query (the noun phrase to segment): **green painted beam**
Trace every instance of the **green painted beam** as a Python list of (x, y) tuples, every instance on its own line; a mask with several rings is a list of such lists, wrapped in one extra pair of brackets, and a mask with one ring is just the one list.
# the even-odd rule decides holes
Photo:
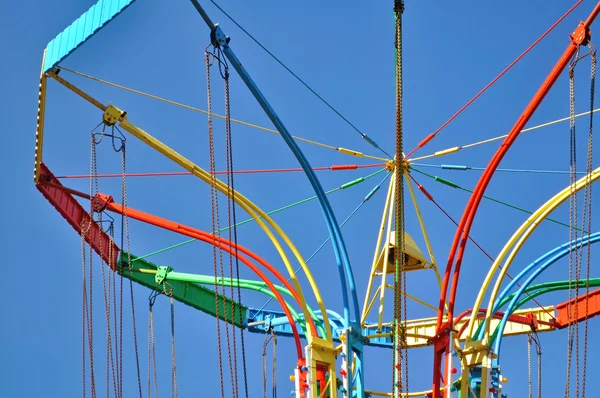
[[(173, 280), (169, 282), (173, 289), (173, 298), (176, 300), (215, 317), (217, 316), (217, 296), (218, 298), (218, 314), (219, 318), (225, 320), (227, 317), (227, 322), (239, 327), (245, 328), (244, 324), (247, 318), (247, 307), (240, 304), (209, 289), (194, 283)], [(153, 290), (156, 288), (155, 275), (150, 273), (145, 273), (138, 271), (130, 272), (128, 269), (128, 252), (122, 251), (120, 258), (120, 262), (123, 266), (117, 268), (117, 272), (124, 277)], [(142, 269), (157, 270), (158, 266), (146, 260), (137, 257), (131, 254), (132, 269), (138, 270)], [(231, 320), (232, 304), (234, 307), (234, 321)]]

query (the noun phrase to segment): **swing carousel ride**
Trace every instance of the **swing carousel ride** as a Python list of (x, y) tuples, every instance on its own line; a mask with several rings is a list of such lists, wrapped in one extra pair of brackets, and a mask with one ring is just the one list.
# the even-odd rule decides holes
[[(112, 77), (132, 67), (117, 56), (126, 46), (121, 38), (141, 30), (145, 0), (98, 0), (45, 47), (40, 75), (34, 175), (35, 186), (81, 238), (80, 254), (71, 258), (81, 263), (81, 306), (82, 396), (155, 396), (169, 394), (162, 381), (170, 379), (171, 396), (272, 397), (290, 392), (294, 397), (521, 397), (534, 395), (597, 396), (599, 381), (586, 377), (598, 338), (593, 317), (600, 314), (600, 280), (592, 273), (591, 252), (600, 235), (592, 227), (592, 185), (600, 176), (592, 155), (596, 51), (590, 31), (600, 6), (579, 0), (554, 23), (498, 75), (438, 128), (417, 138), (403, 126), (403, 45), (417, 37), (403, 34), (404, 1), (396, 0), (386, 5), (396, 18), (388, 53), (395, 56), (396, 94), (395, 133), (380, 134), (377, 140), (354, 125), (213, 0), (166, 3), (196, 23), (188, 41), (194, 56), (179, 66), (183, 75), (190, 69), (206, 88), (206, 107), (189, 106), (204, 96), (202, 85), (193, 87), (187, 102), (150, 94), (78, 70), (74, 65), (96, 65)], [(338, 133), (320, 134), (316, 140), (293, 135), (287, 126), (299, 125), (297, 111), (276, 112), (286, 94), (264, 95), (258, 80), (269, 80), (253, 62), (245, 63), (228, 34), (231, 27), (261, 49), (359, 137), (366, 152), (322, 143)], [(427, 154), (452, 123), (482, 95), (539, 45), (546, 45), (547, 67), (528, 76), (537, 88), (531, 93), (512, 90), (519, 113), (511, 116), (507, 134), (490, 137), (479, 130), (476, 142), (444, 147)], [(569, 116), (537, 123), (534, 114), (555, 84), (569, 90)], [(532, 160), (535, 170), (499, 168), (504, 160)], [(325, 153), (337, 163), (314, 168), (307, 157)], [(537, 210), (517, 206), (521, 194), (541, 203)], [(509, 183), (502, 175), (528, 175), (527, 183)], [(359, 218), (354, 229), (349, 221), (368, 205), (372, 216)], [(456, 218), (441, 204), (448, 198), (455, 200)], [(153, 70), (157, 80), (167, 78), (176, 86), (178, 77)], [(569, 124), (569, 161), (559, 161), (566, 152), (565, 126)], [(543, 129), (557, 131), (557, 139), (531, 132)], [(376, 142), (396, 139), (393, 152)], [(434, 256), (434, 249), (449, 252), (446, 262)], [(328, 237), (317, 247), (313, 238), (320, 233)], [(487, 162), (487, 167), (474, 167), (472, 158)], [(215, 23), (213, 11), (226, 20), (222, 25)], [(587, 18), (575, 26), (565, 26), (575, 18)], [(441, 164), (452, 157), (465, 164)], [(71, 272), (73, 264), (65, 264), (61, 272)], [(492, 181), (501, 181), (502, 190), (494, 189)], [(414, 149), (402, 144), (417, 139)], [(576, 140), (577, 125), (585, 136)], [(518, 137), (525, 146), (512, 148)], [(553, 115), (565, 106), (544, 111)], [(477, 183), (465, 176), (479, 175)], [(583, 108), (576, 113), (576, 98)], [(272, 134), (250, 135), (257, 130)], [(84, 174), (60, 173), (87, 170)], [(550, 32), (554, 42), (545, 44)]]

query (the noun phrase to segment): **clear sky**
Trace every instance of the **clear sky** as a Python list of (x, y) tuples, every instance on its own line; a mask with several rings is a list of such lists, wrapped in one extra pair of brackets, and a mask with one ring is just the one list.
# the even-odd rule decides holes
[[(0, 2), (4, 74), (0, 87), (5, 140), (0, 158), (5, 177), (0, 201), (3, 205), (4, 301), (0, 331), (0, 395), (8, 397), (81, 396), (81, 243), (76, 233), (35, 189), (32, 178), (39, 71), (42, 53), (48, 42), (93, 4), (93, 0), (51, 2)], [(393, 1), (309, 1), (299, 2), (221, 0), (217, 3), (354, 124), (390, 153), (394, 153), (395, 117)], [(407, 0), (404, 18), (404, 140), (406, 153), (445, 121), (546, 30), (575, 2), (552, 0), (490, 2), (472, 1), (452, 2)], [(64, 67), (206, 110), (205, 48), (209, 43), (209, 31), (189, 1), (139, 0), (62, 63)], [(569, 42), (568, 35), (595, 5), (586, 0), (511, 71), (415, 156), (425, 155), (507, 133)], [(207, 0), (202, 2), (211, 16), (231, 38), (231, 46), (293, 134), (314, 141), (381, 156), (350, 127), (283, 69)], [(102, 85), (64, 71), (60, 74), (102, 101), (127, 110), (129, 119), (207, 169), (209, 165), (206, 116)], [(48, 89), (44, 160), (56, 175), (89, 174), (90, 132), (102, 119), (98, 111), (52, 80)], [(177, 366), (180, 396), (219, 396), (219, 369), (214, 318), (176, 303)], [(212, 230), (209, 188), (191, 176), (128, 178), (127, 199), (129, 206), (208, 231)], [(569, 123), (562, 123), (522, 135), (500, 165), (504, 168), (566, 171), (569, 167)], [(387, 187), (385, 183), (376, 195), (359, 210), (343, 228), (362, 304)], [(569, 183), (569, 175), (497, 172), (487, 192), (490, 197), (533, 211)], [(243, 126), (233, 125), (235, 169), (276, 169), (299, 166), (280, 136)], [(314, 195), (304, 174), (290, 172), (236, 175), (235, 187), (267, 211)], [(483, 201), (471, 235), (493, 258), (528, 215), (492, 201)], [(307, 259), (326, 238), (327, 232), (318, 204), (313, 201), (273, 216)], [(452, 181), (467, 189), (473, 189), (482, 172), (442, 170), (427, 166), (446, 164), (485, 167), (500, 143), (494, 142), (440, 158), (423, 159), (417, 169)], [(567, 331), (542, 334), (544, 393), (562, 396), (567, 362)], [(212, 247), (194, 242), (152, 257), (151, 261), (180, 271), (212, 275)], [(523, 336), (504, 340), (501, 370), (510, 379), (505, 390), (512, 397), (523, 397), (527, 390), (527, 341)], [(569, 239), (569, 228), (545, 221), (540, 226), (516, 258), (510, 273), (514, 275), (535, 259)], [(439, 267), (444, 270), (455, 227), (440, 210), (416, 192)], [(491, 261), (473, 245), (468, 246), (460, 281), (456, 313), (471, 307)], [(154, 311), (160, 396), (170, 394), (171, 359), (168, 300), (161, 296)], [(309, 263), (329, 309), (342, 313), (340, 285), (330, 244)], [(98, 396), (105, 396), (105, 328), (100, 266), (94, 262), (94, 331)], [(131, 251), (139, 256), (184, 241), (184, 237), (131, 221)], [(127, 171), (134, 173), (180, 171), (177, 166), (128, 136)], [(231, 84), (232, 117), (265, 127), (273, 127), (235, 72)], [(366, 387), (373, 390), (390, 391), (392, 370), (390, 349), (366, 348)], [(569, 116), (568, 78), (564, 73), (528, 125), (532, 126)], [(470, 194), (442, 185), (424, 175), (412, 173), (454, 219), (459, 220)], [(384, 177), (382, 173), (329, 197), (340, 223)], [(262, 335), (245, 334), (250, 397), (262, 396)], [(137, 388), (129, 299), (124, 299), (124, 396), (135, 396)], [(134, 285), (143, 387), (147, 388), (147, 355), (148, 289)], [(432, 353), (430, 347), (410, 351), (410, 390), (419, 391), (430, 388)], [(313, 166), (349, 164), (372, 165), (380, 160), (350, 157), (322, 147), (299, 143)], [(255, 224), (238, 227), (239, 241), (285, 271), (277, 253)], [(288, 380), (295, 364), (293, 341), (281, 336), (277, 350), (278, 394), (285, 397), (294, 385)], [(408, 276), (408, 292), (437, 307), (440, 292), (432, 272), (420, 272)], [(598, 319), (589, 322), (588, 396), (595, 396), (600, 384), (597, 377)], [(326, 191), (380, 169), (374, 167), (349, 171), (319, 171), (318, 175)], [(589, 56), (576, 69), (576, 111), (589, 111)], [(105, 143), (98, 151), (99, 173), (121, 173), (121, 160)], [(537, 280), (541, 282), (568, 279), (569, 262), (565, 257)], [(224, 123), (215, 120), (217, 170), (225, 169)], [(578, 170), (585, 171), (587, 119), (578, 121)], [(407, 206), (406, 229), (425, 253), (425, 246), (414, 211)], [(223, 112), (223, 86), (214, 67), (212, 93), (215, 112)], [(99, 190), (122, 201), (119, 179), (102, 179)], [(410, 319), (435, 316), (431, 309), (411, 303), (408, 310)], [(243, 303), (256, 309), (266, 301), (263, 295), (244, 292)], [(567, 291), (538, 298), (544, 306), (568, 300)], [(570, 215), (566, 203), (551, 216), (568, 224)], [(89, 190), (88, 179), (63, 181), (74, 189)], [(221, 226), (227, 223), (226, 202), (221, 201)], [(223, 359), (224, 379), (229, 380), (227, 359)], [(238, 208), (239, 221), (248, 217)], [(255, 277), (242, 269), (243, 278)]]

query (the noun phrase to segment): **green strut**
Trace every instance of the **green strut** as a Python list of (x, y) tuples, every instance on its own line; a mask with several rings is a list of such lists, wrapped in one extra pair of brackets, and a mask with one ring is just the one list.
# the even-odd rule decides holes
[[(168, 282), (171, 286), (174, 299), (213, 316), (217, 316), (217, 296), (219, 305), (218, 310), (218, 315), (220, 319), (226, 320), (230, 323), (241, 328), (246, 328), (245, 322), (247, 318), (247, 307), (244, 306), (228, 298), (218, 294), (214, 291), (194, 283), (173, 280)], [(145, 273), (139, 271), (142, 269), (154, 271), (158, 270), (158, 266), (146, 260), (140, 259), (131, 254), (131, 261), (135, 264), (134, 271), (130, 271), (127, 265), (129, 253), (122, 251), (120, 257), (120, 263), (126, 266), (117, 268), (117, 272), (124, 277), (151, 289), (157, 289), (157, 284), (155, 278), (155, 273)], [(230, 320), (232, 304), (234, 307), (234, 319)]]

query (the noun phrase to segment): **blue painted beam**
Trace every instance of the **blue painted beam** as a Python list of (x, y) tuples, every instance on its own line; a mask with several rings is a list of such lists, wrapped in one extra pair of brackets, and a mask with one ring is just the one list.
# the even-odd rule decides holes
[[(254, 333), (259, 333), (264, 334), (268, 328), (272, 328), (277, 335), (291, 337), (293, 336), (291, 327), (283, 311), (248, 308), (247, 331)], [(362, 331), (363, 336), (369, 338), (368, 346), (388, 348), (393, 348), (393, 343), (390, 337), (384, 338), (380, 337), (371, 339), (369, 336), (377, 334), (376, 328), (363, 328)], [(334, 316), (330, 313), (330, 322), (334, 341), (340, 342), (339, 338), (341, 331), (344, 329), (343, 318)], [(391, 333), (391, 327), (383, 327), (381, 333)], [(322, 322), (322, 317), (318, 313), (317, 316)], [(302, 326), (297, 322), (298, 328)], [(305, 338), (303, 334), (300, 337)]]

